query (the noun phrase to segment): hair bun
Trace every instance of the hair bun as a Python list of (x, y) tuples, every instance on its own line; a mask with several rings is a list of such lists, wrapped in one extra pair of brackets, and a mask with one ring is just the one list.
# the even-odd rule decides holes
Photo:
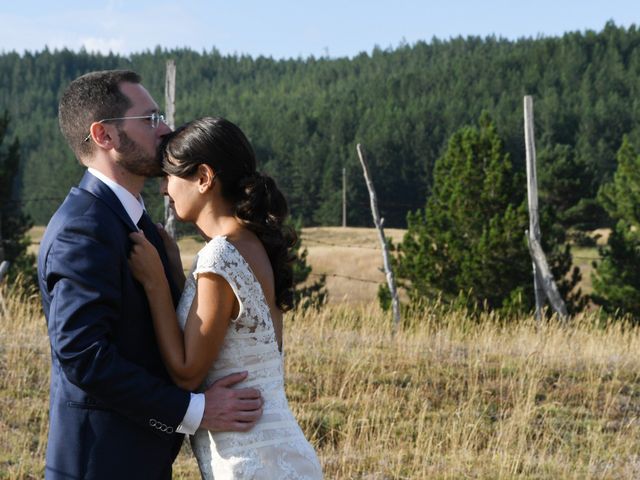
[(246, 176), (240, 180), (239, 184), (241, 195), (245, 200), (250, 199), (254, 201), (258, 201), (258, 197), (262, 197), (266, 191), (263, 175), (258, 172), (254, 172), (247, 176)]
[(277, 186), (273, 178), (259, 172), (253, 172), (240, 181), (241, 198), (236, 207), (236, 213), (242, 219), (250, 222), (255, 226), (261, 225), (267, 228), (280, 228), (288, 212), (286, 201)]

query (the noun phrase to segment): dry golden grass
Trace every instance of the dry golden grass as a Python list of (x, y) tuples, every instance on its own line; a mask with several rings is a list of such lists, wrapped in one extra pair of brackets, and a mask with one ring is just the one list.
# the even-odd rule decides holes
[[(378, 286), (386, 281), (383, 271), (382, 254), (377, 232), (374, 228), (336, 227), (312, 227), (302, 229), (302, 246), (308, 250), (307, 260), (313, 271), (310, 282), (317, 280), (319, 274), (326, 274), (326, 287), (328, 294), (328, 302), (332, 304), (343, 303), (358, 305), (376, 301)], [(574, 262), (582, 271), (582, 280), (579, 286), (584, 294), (589, 294), (592, 290), (591, 280), (592, 262), (599, 258), (597, 249), (573, 247)], [(194, 256), (204, 243), (200, 237), (182, 237), (179, 242), (185, 272), (191, 267)], [(29, 233), (34, 243), (29, 251), (37, 253), (38, 244), (44, 231), (44, 227), (34, 227)], [(400, 243), (406, 230), (400, 229), (385, 229), (385, 235), (396, 244)], [(591, 233), (599, 236), (598, 244), (604, 243), (610, 231), (606, 229), (600, 229)]]
[[(285, 337), (287, 390), (290, 403), (306, 435), (317, 448), (327, 479), (460, 479), (609, 479), (640, 478), (640, 330), (621, 323), (599, 327), (593, 316), (577, 317), (567, 329), (552, 323), (537, 328), (531, 317), (505, 323), (492, 314), (477, 319), (435, 304), (409, 316), (409, 320), (392, 339), (389, 319), (374, 306), (330, 305), (321, 311), (294, 312), (286, 317)], [(49, 351), (44, 323), (37, 298), (23, 299), (17, 292), (5, 291), (8, 309), (0, 324), (0, 479), (42, 478), (47, 426)], [(174, 478), (200, 478), (186, 445), (176, 463)]]
[[(377, 231), (373, 228), (335, 227), (315, 227), (302, 229), (302, 246), (308, 250), (308, 262), (313, 268), (314, 277), (309, 280), (317, 280), (316, 274), (326, 274), (326, 283), (329, 303), (365, 304), (376, 298), (378, 286), (386, 281), (384, 276), (382, 254)], [(395, 245), (402, 240), (405, 230), (399, 229), (385, 229), (385, 237), (392, 239)]]
[(573, 256), (573, 264), (579, 267), (582, 277), (582, 279), (579, 285), (583, 294), (589, 295), (593, 293), (592, 276), (594, 272), (593, 262), (599, 260), (600, 257), (597, 248), (591, 247), (574, 247), (570, 250)]

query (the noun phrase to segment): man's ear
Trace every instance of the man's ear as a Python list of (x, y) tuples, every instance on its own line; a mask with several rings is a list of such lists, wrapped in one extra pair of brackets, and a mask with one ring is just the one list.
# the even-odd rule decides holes
[(118, 146), (117, 143), (119, 139), (113, 134), (113, 130), (107, 125), (103, 123), (97, 122), (93, 122), (90, 127), (90, 136), (92, 141), (97, 145), (102, 148), (106, 149), (110, 149)]
[(204, 193), (209, 190), (212, 189), (215, 184), (215, 173), (209, 165), (203, 164), (198, 165), (198, 177), (199, 189), (200, 193)]

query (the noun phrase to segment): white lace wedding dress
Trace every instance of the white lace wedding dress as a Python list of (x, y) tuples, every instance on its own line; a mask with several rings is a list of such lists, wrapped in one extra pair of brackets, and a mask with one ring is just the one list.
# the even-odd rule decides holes
[(261, 288), (249, 266), (235, 247), (221, 236), (210, 240), (195, 257), (192, 273), (187, 279), (184, 291), (177, 310), (179, 322), (183, 330), (196, 290), (196, 279), (199, 273), (212, 272), (225, 278), (234, 291), (240, 306), (238, 317), (231, 321), (217, 359), (205, 378), (202, 388), (206, 388), (216, 380), (231, 373), (246, 370), (250, 377), (238, 386), (260, 388), (264, 401), (262, 418), (251, 431), (245, 433), (227, 432), (216, 432), (200, 429), (190, 439), (203, 479), (321, 479), (322, 474), (319, 462), (314, 450), (305, 438), (290, 409), (285, 395), (283, 361), (278, 349), (270, 312)]

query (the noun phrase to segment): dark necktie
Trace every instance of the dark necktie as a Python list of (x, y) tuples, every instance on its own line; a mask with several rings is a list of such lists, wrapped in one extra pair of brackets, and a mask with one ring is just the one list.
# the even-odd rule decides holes
[(165, 270), (169, 283), (174, 303), (177, 304), (177, 300), (179, 299), (180, 293), (174, 284), (170, 275), (168, 275), (168, 260), (162, 239), (159, 234), (155, 225), (146, 211), (144, 211), (137, 225), (144, 233), (144, 234), (147, 239), (155, 247), (159, 254)]
[[(164, 246), (162, 245), (162, 241), (158, 233), (156, 228), (147, 212), (143, 210), (143, 213), (137, 225), (144, 233), (145, 237), (154, 245), (159, 252), (162, 258), (164, 252)], [(164, 258), (163, 261), (164, 264)]]

